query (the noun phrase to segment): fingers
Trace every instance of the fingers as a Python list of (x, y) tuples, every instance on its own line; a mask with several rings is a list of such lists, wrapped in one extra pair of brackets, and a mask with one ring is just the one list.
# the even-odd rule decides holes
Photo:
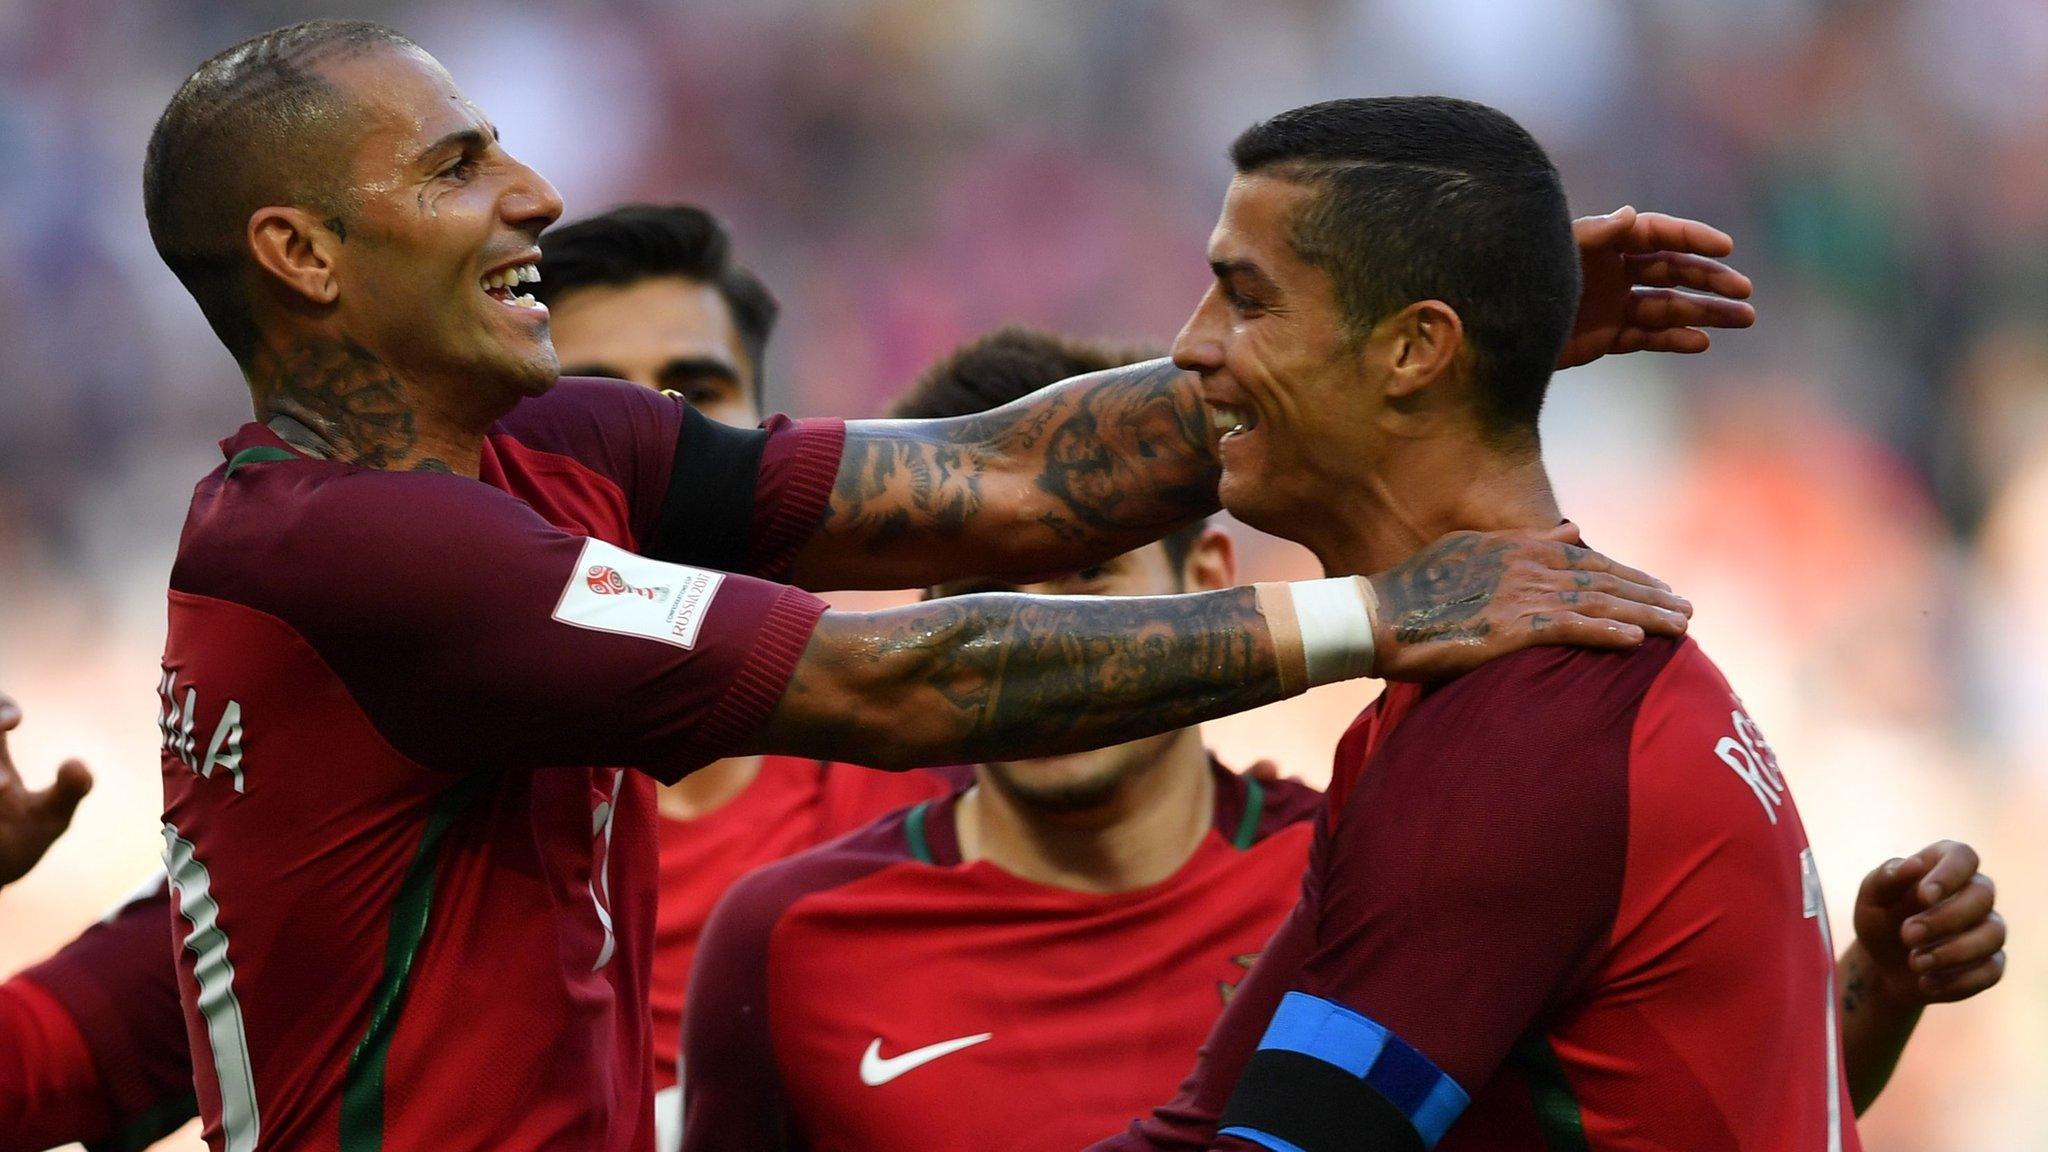
[(1575, 244), (1582, 250), (1598, 249), (1620, 244), (1635, 225), (1638, 213), (1631, 207), (1625, 206), (1605, 215), (1584, 217), (1574, 220), (1572, 225)]
[[(1966, 843), (1944, 840), (1928, 846), (1914, 856), (1928, 862), (1927, 872), (1918, 889), (1921, 905), (1931, 907), (1949, 895), (1960, 891), (1977, 877), (1980, 862), (1976, 850)], [(1990, 878), (1983, 877), (1987, 886)]]
[(1888, 909), (1902, 901), (1927, 870), (1931, 862), (1917, 853), (1914, 857), (1894, 858), (1867, 874), (1859, 889), (1857, 904), (1864, 907)]
[[(1646, 585), (1669, 591), (1669, 585), (1647, 573), (1615, 561), (1601, 553), (1578, 545), (1560, 544), (1559, 551), (1550, 557), (1553, 567), (1577, 572), (1606, 573), (1633, 584)], [(1690, 604), (1681, 598), (1685, 611), (1690, 612)]]
[(1568, 606), (1567, 611), (1582, 617), (1620, 621), (1652, 634), (1671, 636), (1684, 635), (1688, 621), (1687, 613), (1634, 599), (1602, 593), (1573, 591), (1559, 594)]
[(1650, 287), (1679, 288), (1712, 293), (1729, 298), (1746, 299), (1753, 293), (1753, 284), (1749, 277), (1722, 262), (1690, 253), (1659, 251), (1648, 253), (1632, 253), (1622, 258), (1630, 283)]
[(1640, 602), (1682, 615), (1690, 615), (1692, 608), (1688, 601), (1661, 584), (1650, 584), (1627, 579), (1612, 573), (1575, 571), (1559, 574), (1559, 589), (1567, 606), (1577, 607), (1581, 596), (1597, 593), (1610, 597)]
[(1734, 248), (1733, 240), (1728, 234), (1699, 221), (1655, 212), (1636, 213), (1627, 238), (1627, 250), (1638, 253), (1665, 250), (1695, 253), (1712, 257), (1731, 255)]
[(1652, 330), (1689, 327), (1746, 328), (1755, 323), (1756, 309), (1747, 302), (1713, 295), (1701, 295), (1664, 287), (1639, 287), (1632, 289), (1625, 315), (1627, 326)]
[(1900, 926), (1900, 939), (1909, 947), (1926, 947), (1963, 933), (1988, 920), (1994, 915), (1995, 889), (1989, 877), (1978, 875), (1958, 892), (1931, 908), (1906, 919)]
[(1526, 619), (1525, 643), (1517, 646), (1542, 645), (1569, 645), (1594, 648), (1623, 649), (1634, 648), (1642, 643), (1646, 635), (1641, 627), (1620, 620), (1592, 617), (1576, 612), (1534, 614)]
[(1533, 533), (1538, 538), (1576, 546), (1583, 548), (1583, 540), (1578, 526), (1573, 521), (1565, 520), (1552, 527)]
[(10, 698), (0, 694), (0, 787), (6, 787), (17, 778), (8, 748), (6, 733), (19, 726), (22, 716), (20, 707)]
[(1648, 351), (1693, 354), (1706, 351), (1711, 345), (1711, 337), (1707, 332), (1694, 328), (1671, 328), (1654, 330), (1627, 326), (1617, 335), (1613, 351), (1620, 353)]
[(42, 820), (47, 822), (54, 835), (67, 828), (80, 802), (90, 791), (93, 783), (91, 774), (84, 764), (77, 760), (69, 760), (59, 767), (56, 780), (40, 792), (29, 794), (29, 804)]
[(2006, 965), (2006, 954), (2001, 950), (1996, 950), (1986, 958), (1970, 965), (1945, 967), (1920, 975), (1917, 979), (1918, 990), (1930, 1002), (1953, 1002), (1973, 996), (1999, 983)]

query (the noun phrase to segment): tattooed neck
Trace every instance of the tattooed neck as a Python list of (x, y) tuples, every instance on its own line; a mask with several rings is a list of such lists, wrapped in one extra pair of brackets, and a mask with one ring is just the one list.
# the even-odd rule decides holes
[[(259, 416), (281, 439), (310, 454), (376, 469), (476, 473), (479, 437), (436, 435), (422, 426), (410, 388), (375, 355), (355, 341), (345, 338), (304, 341), (283, 350), (266, 346), (258, 352), (248, 372)], [(466, 468), (449, 461), (468, 461)]]

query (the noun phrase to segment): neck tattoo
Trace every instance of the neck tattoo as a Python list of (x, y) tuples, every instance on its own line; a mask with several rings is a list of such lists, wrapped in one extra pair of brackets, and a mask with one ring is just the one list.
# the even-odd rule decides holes
[(310, 454), (377, 469), (453, 471), (445, 461), (424, 453), (411, 400), (403, 383), (375, 355), (354, 340), (344, 339), (303, 342), (285, 350), (263, 348), (248, 373), (258, 398), (258, 414), (281, 439)]

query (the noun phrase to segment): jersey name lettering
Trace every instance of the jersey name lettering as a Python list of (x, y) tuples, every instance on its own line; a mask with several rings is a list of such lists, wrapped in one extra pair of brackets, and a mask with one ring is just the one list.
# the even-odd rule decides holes
[(216, 769), (225, 769), (230, 773), (236, 793), (246, 793), (242, 764), (243, 740), (242, 710), (239, 703), (231, 699), (227, 703), (202, 756), (195, 741), (197, 705), (196, 687), (186, 686), (182, 701), (178, 696), (176, 673), (166, 668), (159, 683), (160, 708), (159, 727), (163, 754), (177, 758), (201, 777), (211, 778)]
[(1774, 753), (1755, 722), (1738, 708), (1730, 714), (1736, 735), (1720, 738), (1714, 751), (1752, 790), (1773, 826), (1778, 822), (1777, 810), (1784, 802), (1786, 790)]

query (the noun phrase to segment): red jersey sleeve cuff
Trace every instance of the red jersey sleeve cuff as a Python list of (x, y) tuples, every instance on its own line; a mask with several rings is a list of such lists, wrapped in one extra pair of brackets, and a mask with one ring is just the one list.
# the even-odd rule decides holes
[(772, 435), (761, 462), (755, 507), (759, 517), (752, 526), (747, 572), (768, 579), (783, 580), (799, 549), (814, 535), (823, 517), (840, 467), (846, 435), (845, 421), (837, 419), (810, 419), (792, 422), (778, 416), (767, 423)]
[(731, 754), (740, 743), (759, 729), (781, 699), (818, 622), (829, 606), (821, 599), (794, 587), (785, 589), (765, 615), (748, 656), (714, 708), (697, 729), (689, 762), (661, 775), (669, 783), (697, 767)]

